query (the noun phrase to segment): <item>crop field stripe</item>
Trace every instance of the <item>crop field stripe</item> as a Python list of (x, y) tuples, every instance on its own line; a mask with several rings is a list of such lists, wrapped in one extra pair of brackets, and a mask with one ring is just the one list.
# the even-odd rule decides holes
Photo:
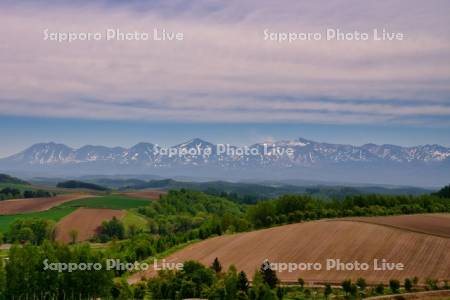
[(66, 202), (68, 202), (83, 198), (92, 197), (92, 195), (86, 194), (68, 194), (64, 195), (60, 195), (53, 197), (31, 198), (12, 199), (0, 201), (0, 215), (13, 215), (45, 211), (58, 206)]
[[(428, 235), (446, 238), (450, 238), (450, 231), (447, 233), (442, 233), (437, 231), (442, 231), (442, 223), (450, 224), (450, 214), (417, 214), (413, 215), (390, 216), (384, 217), (375, 217), (345, 218), (340, 220), (345, 221), (359, 222), (376, 225), (383, 226), (395, 229)], [(420, 229), (419, 226), (410, 220), (406, 220), (406, 218), (410, 219), (414, 218), (418, 221), (423, 221), (423, 218), (427, 218), (429, 222), (428, 224), (428, 228), (424, 229)], [(393, 220), (403, 220), (401, 219), (412, 222), (410, 223), (407, 222), (403, 223), (393, 224)], [(431, 220), (432, 217), (435, 220)]]
[(36, 212), (26, 212), (18, 214), (4, 215), (0, 215), (0, 232), (6, 232), (8, 229), (11, 223), (18, 219), (22, 219), (39, 218), (52, 220), (57, 222), (64, 217), (73, 212), (80, 207), (95, 208), (118, 209), (120, 210), (125, 209), (130, 209), (148, 205), (148, 200), (132, 198), (116, 195), (110, 195), (108, 196), (92, 197), (68, 201), (48, 210)]
[(0, 215), (0, 232), (6, 232), (11, 224), (16, 220), (23, 219), (21, 220), (27, 219), (31, 219), (36, 218), (52, 220), (56, 222), (75, 211), (77, 209), (74, 207), (57, 207), (49, 210), (38, 212), (25, 213), (21, 214), (9, 215)]
[(148, 200), (139, 199), (127, 197), (119, 195), (110, 195), (106, 196), (101, 196), (76, 200), (67, 202), (62, 205), (64, 207), (78, 207), (97, 208), (120, 209), (128, 209), (141, 207), (149, 204)]
[(442, 238), (450, 238), (449, 236), (430, 232), (423, 231), (415, 229), (407, 228), (394, 225), (390, 224), (384, 224), (373, 222), (362, 220), (354, 219), (356, 220), (347, 219), (349, 220), (343, 219), (340, 221), (355, 222), (356, 222), (368, 224), (378, 226), (387, 227), (392, 229), (397, 230), (421, 234), (434, 236)]

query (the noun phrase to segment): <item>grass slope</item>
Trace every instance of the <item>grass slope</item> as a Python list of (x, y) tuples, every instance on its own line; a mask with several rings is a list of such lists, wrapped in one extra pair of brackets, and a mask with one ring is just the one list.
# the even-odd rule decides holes
[(146, 218), (135, 212), (131, 210), (130, 210), (128, 211), (127, 211), (125, 216), (122, 219), (122, 221), (127, 228), (128, 228), (132, 225), (133, 225), (138, 229), (144, 230), (144, 231), (148, 230), (148, 226), (147, 225), (148, 223)]

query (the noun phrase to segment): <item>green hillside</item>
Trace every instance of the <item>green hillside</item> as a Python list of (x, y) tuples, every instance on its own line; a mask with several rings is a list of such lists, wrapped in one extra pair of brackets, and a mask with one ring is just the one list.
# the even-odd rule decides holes
[(58, 183), (57, 186), (58, 188), (75, 189), (86, 189), (98, 191), (105, 191), (109, 190), (108, 188), (101, 186), (97, 184), (80, 181), (74, 180), (68, 180), (70, 181), (66, 181)]
[(0, 174), (0, 184), (13, 184), (26, 185), (30, 185), (29, 183), (18, 178), (5, 174)]

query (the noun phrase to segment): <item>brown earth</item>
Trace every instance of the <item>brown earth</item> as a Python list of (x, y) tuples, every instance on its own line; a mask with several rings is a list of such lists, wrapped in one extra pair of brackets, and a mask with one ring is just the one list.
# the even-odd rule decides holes
[(70, 233), (71, 230), (76, 230), (78, 234), (77, 237), (77, 242), (88, 240), (94, 236), (98, 228), (102, 223), (104, 221), (110, 220), (114, 217), (120, 219), (125, 215), (125, 211), (120, 210), (104, 209), (80, 208), (62, 219), (57, 223), (56, 230), (56, 240), (68, 243), (71, 242)]
[(163, 195), (167, 194), (167, 192), (159, 190), (142, 190), (144, 191), (127, 192), (119, 193), (122, 195), (134, 198), (138, 198), (152, 200), (159, 200), (161, 195)]
[[(386, 283), (393, 278), (401, 280), (407, 277), (417, 276), (422, 279), (427, 278), (450, 279), (450, 239), (368, 223), (339, 220), (324, 220), (318, 221), (287, 225), (251, 232), (218, 237), (206, 240), (189, 246), (165, 258), (167, 262), (183, 262), (187, 260), (197, 260), (206, 265), (210, 265), (217, 256), (225, 270), (233, 263), (239, 270), (243, 270), (251, 277), (255, 270), (259, 269), (265, 258), (274, 263), (313, 263), (319, 263), (323, 266), (320, 270), (292, 271), (277, 272), (279, 279), (285, 283), (294, 282), (300, 277), (310, 283), (338, 283), (347, 278), (355, 279), (359, 277), (365, 278), (370, 285), (381, 282)], [(344, 263), (356, 261), (369, 264), (369, 271), (338, 270), (334, 269), (328, 270), (326, 266), (327, 259), (339, 259)], [(380, 260), (385, 259), (391, 263), (401, 263), (405, 266), (404, 270), (374, 271), (374, 259)], [(155, 276), (155, 271), (150, 270), (146, 272), (133, 274), (129, 279), (130, 283), (138, 282), (143, 276)]]
[(79, 193), (75, 194), (69, 194), (61, 195), (53, 197), (39, 198), (17, 199), (0, 201), (0, 215), (7, 215), (23, 213), (31, 212), (44, 211), (56, 206), (60, 205), (66, 202), (84, 198), (93, 197), (92, 195), (86, 194), (82, 194)]
[(423, 214), (419, 215), (414, 215), (392, 216), (375, 217), (365, 218), (352, 218), (351, 220), (383, 225), (423, 233), (446, 237), (450, 238), (450, 214)]

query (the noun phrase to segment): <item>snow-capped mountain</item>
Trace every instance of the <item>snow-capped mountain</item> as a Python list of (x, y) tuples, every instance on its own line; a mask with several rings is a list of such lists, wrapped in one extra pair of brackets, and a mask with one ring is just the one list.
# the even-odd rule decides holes
[(0, 161), (5, 162), (10, 162), (10, 163), (35, 165), (38, 164), (42, 165), (56, 163), (61, 163), (67, 161), (74, 161), (73, 153), (73, 149), (63, 144), (57, 144), (52, 142), (50, 143), (42, 143), (36, 144), (21, 152), (17, 154), (1, 160)]
[[(19, 153), (0, 160), (0, 170), (34, 171), (66, 173), (95, 173), (99, 174), (122, 173), (168, 173), (178, 175), (192, 174), (213, 175), (218, 178), (234, 176), (255, 177), (264, 177), (280, 176), (288, 178), (303, 177), (314, 177), (320, 179), (359, 178), (362, 171), (371, 172), (374, 176), (391, 177), (397, 173), (405, 178), (405, 172), (415, 172), (417, 178), (429, 172), (429, 179), (438, 178), (445, 181), (450, 181), (450, 149), (439, 145), (428, 145), (408, 147), (368, 144), (359, 146), (324, 143), (303, 139), (256, 144), (244, 147), (221, 144), (217, 145), (197, 138), (168, 148), (150, 143), (140, 143), (130, 148), (97, 146), (87, 145), (75, 150), (63, 144), (51, 143), (36, 144)], [(391, 179), (392, 183), (397, 180)]]
[(157, 146), (153, 144), (149, 143), (139, 143), (128, 149), (124, 149), (121, 153), (121, 158), (123, 162), (146, 163), (152, 163), (157, 164), (158, 162), (157, 158), (154, 154), (157, 148)]

